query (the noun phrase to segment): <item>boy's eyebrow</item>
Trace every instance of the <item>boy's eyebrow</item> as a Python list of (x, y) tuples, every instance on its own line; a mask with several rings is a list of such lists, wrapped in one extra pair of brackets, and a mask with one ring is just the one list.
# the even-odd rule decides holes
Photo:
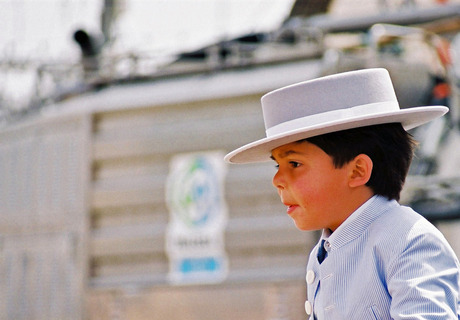
[[(278, 155), (279, 158), (284, 158), (292, 154), (300, 154), (299, 152), (292, 150), (288, 150), (284, 152), (283, 152)], [(274, 156), (272, 155), (271, 154), (270, 158), (275, 161), (276, 161)]]

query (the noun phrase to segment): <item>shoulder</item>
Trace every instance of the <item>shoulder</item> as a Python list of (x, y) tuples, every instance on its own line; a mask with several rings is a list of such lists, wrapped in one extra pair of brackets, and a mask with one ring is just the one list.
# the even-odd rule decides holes
[(403, 258), (420, 259), (430, 256), (437, 256), (442, 259), (449, 260), (454, 264), (458, 263), (456, 256), (443, 234), (433, 225), (422, 216), (409, 207), (403, 206), (398, 204), (392, 207), (374, 221), (368, 230), (372, 245), (377, 252), (387, 261), (393, 266), (399, 263), (397, 261)]
[(425, 238), (428, 240), (431, 239), (434, 241), (446, 242), (445, 238), (437, 228), (422, 216), (409, 207), (401, 205), (395, 202), (392, 206), (389, 206), (387, 210), (376, 219), (374, 220), (369, 229), (369, 233), (383, 241), (389, 243), (399, 244), (401, 246), (405, 246), (416, 239)]
[(398, 242), (402, 240), (409, 241), (415, 237), (428, 234), (433, 236), (436, 238), (440, 238), (444, 241), (444, 237), (440, 231), (432, 224), (422, 216), (409, 207), (397, 203), (392, 206), (376, 219), (371, 226), (371, 232), (378, 230), (384, 229), (385, 233), (379, 232), (375, 233), (384, 236), (392, 235), (392, 236), (401, 238)]

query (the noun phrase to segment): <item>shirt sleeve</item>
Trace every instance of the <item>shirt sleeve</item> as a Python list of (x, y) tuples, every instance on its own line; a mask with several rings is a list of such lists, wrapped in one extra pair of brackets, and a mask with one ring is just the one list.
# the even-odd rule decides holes
[(405, 246), (395, 258), (389, 268), (386, 279), (391, 299), (391, 308), (390, 312), (393, 319), (441, 320), (452, 319), (460, 319), (458, 314), (459, 306), (459, 263), (454, 253), (442, 235), (430, 230), (429, 232), (419, 233), (411, 239), (410, 234)]

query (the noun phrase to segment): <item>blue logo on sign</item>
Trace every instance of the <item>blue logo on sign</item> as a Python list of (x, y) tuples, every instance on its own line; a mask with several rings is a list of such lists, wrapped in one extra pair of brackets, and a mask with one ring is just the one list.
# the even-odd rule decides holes
[(170, 203), (174, 213), (186, 226), (194, 228), (203, 226), (210, 220), (214, 212), (218, 211), (221, 200), (219, 194), (219, 185), (213, 167), (205, 157), (198, 156), (180, 169), (174, 176), (174, 180), (170, 186)]

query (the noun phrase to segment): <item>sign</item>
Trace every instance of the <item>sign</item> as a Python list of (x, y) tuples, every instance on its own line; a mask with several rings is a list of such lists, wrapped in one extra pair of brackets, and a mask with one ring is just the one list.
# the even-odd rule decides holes
[(204, 153), (182, 154), (174, 157), (171, 161), (169, 174), (166, 187), (166, 200), (170, 214), (170, 219), (166, 236), (166, 249), (170, 263), (169, 278), (172, 283), (180, 284), (203, 283), (211, 283), (223, 281), (226, 277), (228, 269), (228, 265), (224, 242), (224, 233), (227, 220), (227, 208), (224, 199), (224, 180), (226, 173), (226, 166), (223, 160), (224, 153), (219, 152), (208, 152)]

